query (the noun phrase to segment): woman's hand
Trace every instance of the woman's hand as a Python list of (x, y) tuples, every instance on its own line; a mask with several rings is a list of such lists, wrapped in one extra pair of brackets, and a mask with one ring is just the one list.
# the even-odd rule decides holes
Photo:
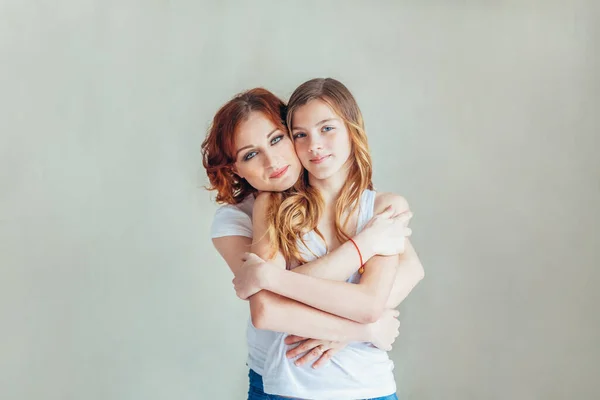
[(273, 268), (269, 264), (255, 254), (253, 253), (245, 253), (242, 259), (243, 263), (239, 270), (239, 271), (232, 281), (237, 295), (241, 300), (246, 300), (251, 296), (263, 289), (267, 278), (267, 274), (270, 268)]
[(312, 368), (318, 368), (327, 364), (334, 354), (335, 354), (345, 347), (348, 343), (314, 339), (309, 339), (293, 335), (291, 335), (286, 337), (285, 344), (291, 345), (298, 343), (298, 345), (292, 349), (288, 350), (286, 353), (287, 358), (292, 358), (303, 355), (295, 361), (295, 366), (301, 366), (317, 358), (317, 361), (313, 363)]
[(411, 235), (412, 231), (408, 226), (409, 222), (413, 215), (409, 210), (397, 214), (391, 205), (382, 212), (376, 215), (367, 223), (362, 231), (357, 236), (355, 240), (363, 246), (367, 246), (370, 251), (374, 254), (382, 256), (388, 256), (402, 254), (405, 248), (405, 238)]
[[(347, 345), (347, 343), (326, 340), (310, 339), (294, 335), (290, 335), (285, 338), (285, 344), (289, 345), (298, 344), (297, 346), (287, 351), (286, 354), (287, 358), (292, 358), (302, 356), (295, 361), (295, 366), (300, 366), (312, 360), (317, 359), (317, 361), (311, 366), (316, 369), (328, 363), (333, 356)], [(371, 332), (371, 342), (374, 346), (387, 351), (392, 350), (392, 344), (399, 335), (399, 331), (400, 323), (398, 319), (399, 311), (390, 309), (385, 311), (380, 319), (374, 323), (368, 325)]]

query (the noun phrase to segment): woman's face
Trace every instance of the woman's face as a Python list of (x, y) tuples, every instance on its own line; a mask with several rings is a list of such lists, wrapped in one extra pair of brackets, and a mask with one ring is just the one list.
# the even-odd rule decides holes
[(247, 120), (240, 124), (235, 134), (235, 154), (234, 173), (247, 180), (250, 185), (260, 191), (281, 192), (293, 186), (300, 174), (302, 168), (295, 152), (293, 144), (287, 132), (279, 130), (264, 114), (258, 112), (252, 112)]
[(352, 148), (348, 130), (344, 122), (332, 109), (327, 103), (317, 99), (311, 101), (300, 107), (294, 112), (292, 120), (292, 134), (296, 152), (302, 164), (312, 176), (320, 180), (329, 178), (340, 171), (350, 156)]

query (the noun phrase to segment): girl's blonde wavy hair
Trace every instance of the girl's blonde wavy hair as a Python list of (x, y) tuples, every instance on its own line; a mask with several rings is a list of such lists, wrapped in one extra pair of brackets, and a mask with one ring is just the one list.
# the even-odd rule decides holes
[[(336, 237), (341, 243), (351, 238), (347, 226), (350, 217), (357, 209), (361, 195), (365, 189), (372, 189), (372, 164), (362, 115), (356, 101), (349, 90), (340, 82), (331, 78), (316, 78), (308, 81), (299, 86), (292, 94), (288, 103), (287, 118), (287, 126), (291, 127), (295, 110), (314, 100), (320, 100), (326, 103), (344, 122), (349, 133), (351, 144), (350, 157), (354, 156), (354, 161), (348, 160), (348, 176), (336, 202), (335, 211), (335, 225)], [(318, 190), (308, 184), (308, 173), (305, 169), (293, 189), (285, 193), (272, 193), (270, 204), (267, 211), (267, 220), (269, 224), (267, 232), (274, 253), (279, 250), (287, 260), (295, 260), (299, 262), (306, 262), (300, 251), (298, 239), (308, 248), (302, 239), (303, 235), (312, 230), (327, 244), (323, 236), (316, 227), (324, 210), (324, 202)]]

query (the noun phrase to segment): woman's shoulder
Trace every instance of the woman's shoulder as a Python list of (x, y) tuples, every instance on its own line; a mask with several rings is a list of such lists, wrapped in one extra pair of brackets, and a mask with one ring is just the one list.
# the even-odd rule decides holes
[(227, 236), (239, 236), (252, 237), (252, 207), (248, 208), (248, 204), (244, 202), (234, 205), (229, 204), (220, 206), (215, 213), (211, 227), (211, 238), (215, 238)]
[(245, 236), (252, 237), (252, 217), (254, 198), (251, 194), (239, 204), (224, 204), (217, 208), (214, 215), (211, 230), (213, 238), (221, 236), (229, 236), (235, 231), (243, 231), (242, 235)]
[(216, 209), (215, 214), (215, 218), (222, 216), (233, 215), (238, 215), (245, 214), (248, 216), (252, 216), (252, 211), (254, 204), (254, 195), (250, 195), (241, 202), (237, 204), (223, 204)]
[(386, 208), (391, 205), (397, 213), (400, 213), (409, 210), (409, 205), (406, 199), (402, 196), (398, 194), (389, 192), (376, 192), (375, 205), (374, 203), (375, 212), (377, 213), (382, 211)]

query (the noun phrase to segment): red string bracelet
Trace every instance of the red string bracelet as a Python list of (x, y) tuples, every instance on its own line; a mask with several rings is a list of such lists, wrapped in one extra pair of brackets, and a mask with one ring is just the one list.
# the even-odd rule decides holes
[(362, 255), (359, 248), (355, 242), (352, 238), (350, 238), (348, 239), (352, 242), (356, 249), (359, 255), (360, 261), (360, 267), (358, 271), (360, 275), (364, 273), (364, 267)]

